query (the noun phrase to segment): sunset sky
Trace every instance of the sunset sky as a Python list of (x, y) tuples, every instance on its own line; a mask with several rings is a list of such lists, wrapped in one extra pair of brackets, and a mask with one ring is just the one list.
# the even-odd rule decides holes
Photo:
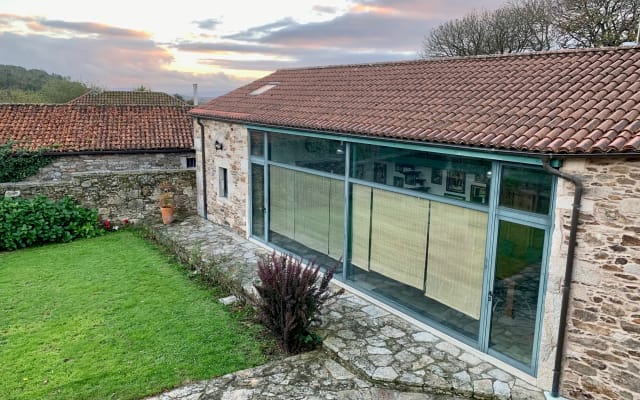
[(85, 1), (69, 0), (0, 0), (0, 63), (40, 69), (107, 89), (130, 89), (143, 85), (152, 89), (171, 93), (190, 94), (192, 83), (198, 83), (202, 96), (219, 95), (280, 68), (323, 65), (415, 59), (426, 34), (441, 22), (460, 16), (476, 8), (492, 9), (502, 5), (503, 0), (346, 0), (249, 1), (245, 0), (140, 1), (136, 0)]

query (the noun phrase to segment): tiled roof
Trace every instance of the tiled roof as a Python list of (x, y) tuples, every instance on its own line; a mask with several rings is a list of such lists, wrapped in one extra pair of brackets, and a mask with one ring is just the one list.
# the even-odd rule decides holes
[(181, 106), (187, 106), (185, 102), (173, 96), (162, 92), (140, 91), (104, 91), (98, 92), (94, 91), (90, 91), (68, 102), (68, 104), (99, 105), (136, 105)]
[(0, 143), (12, 141), (22, 148), (33, 150), (43, 147), (56, 152), (108, 151), (161, 150), (193, 149), (192, 119), (188, 114), (189, 107), (131, 106), (40, 105), (30, 104), (0, 105)]
[[(191, 115), (250, 123), (378, 137), (516, 151), (560, 153), (638, 152), (640, 148), (640, 47), (545, 52), (502, 56), (439, 59), (420, 61), (281, 70), (193, 109)], [(249, 94), (269, 83), (278, 83), (262, 94)]]

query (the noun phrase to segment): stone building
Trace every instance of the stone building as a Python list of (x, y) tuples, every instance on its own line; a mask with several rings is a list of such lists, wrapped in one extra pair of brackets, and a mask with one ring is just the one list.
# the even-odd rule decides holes
[(126, 105), (59, 105), (5, 104), (0, 106), (0, 143), (13, 142), (16, 147), (29, 150), (45, 149), (45, 153), (54, 157), (53, 162), (22, 182), (13, 184), (1, 184), (2, 194), (6, 191), (18, 192), (26, 196), (42, 194), (57, 198), (67, 194), (87, 206), (97, 208), (105, 218), (139, 219), (157, 211), (157, 197), (161, 180), (172, 183), (178, 192), (179, 203), (184, 210), (195, 208), (195, 180), (194, 176), (195, 160), (192, 132), (192, 122), (186, 106)]
[(337, 279), (357, 294), (383, 302), (400, 314), (419, 320), (437, 332), (556, 397), (575, 399), (640, 399), (640, 61), (640, 48), (628, 47), (281, 70), (193, 109), (199, 214), (227, 226), (268, 247), (318, 261), (323, 266), (337, 265)]

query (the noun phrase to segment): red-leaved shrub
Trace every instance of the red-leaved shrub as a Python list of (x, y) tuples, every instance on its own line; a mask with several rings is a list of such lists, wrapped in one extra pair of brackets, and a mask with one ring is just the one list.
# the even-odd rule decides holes
[(336, 268), (326, 271), (320, 280), (320, 268), (315, 262), (311, 262), (306, 268), (302, 266), (302, 261), (287, 255), (278, 255), (274, 252), (258, 261), (258, 273), (261, 283), (255, 287), (260, 297), (258, 303), (259, 320), (274, 334), (277, 341), (284, 351), (291, 354), (302, 352), (312, 347), (318, 340), (317, 336), (308, 331), (312, 322), (317, 321), (319, 310), (326, 301), (342, 293), (342, 289), (332, 294), (328, 289), (330, 281)]

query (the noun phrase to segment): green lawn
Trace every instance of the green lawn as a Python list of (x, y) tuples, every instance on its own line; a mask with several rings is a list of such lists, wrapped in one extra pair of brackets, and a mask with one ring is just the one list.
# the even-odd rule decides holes
[(243, 324), (227, 312), (215, 299), (214, 293), (189, 280), (181, 266), (175, 264), (155, 247), (131, 232), (120, 232), (91, 239), (0, 254), (0, 399), (133, 399), (155, 394), (186, 382), (208, 378), (261, 364), (265, 361), (260, 344), (253, 336), (260, 328)]

